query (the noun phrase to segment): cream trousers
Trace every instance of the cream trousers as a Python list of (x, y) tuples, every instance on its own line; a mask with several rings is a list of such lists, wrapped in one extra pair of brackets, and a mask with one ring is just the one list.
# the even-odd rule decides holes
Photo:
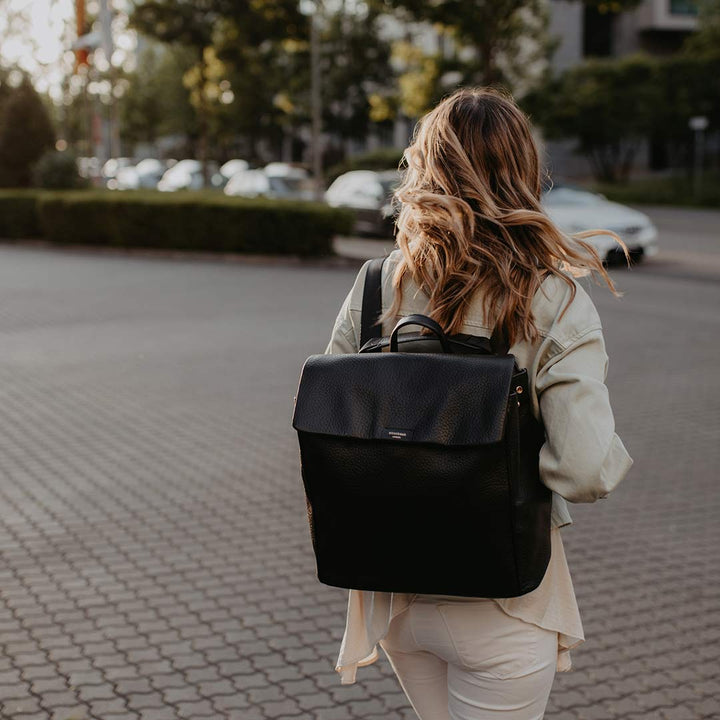
[(556, 670), (558, 640), (557, 633), (508, 615), (491, 599), (440, 601), (420, 595), (413, 598), (408, 608), (393, 618), (387, 634), (379, 643), (389, 660), (408, 699), (421, 720), (539, 720), (543, 718)]

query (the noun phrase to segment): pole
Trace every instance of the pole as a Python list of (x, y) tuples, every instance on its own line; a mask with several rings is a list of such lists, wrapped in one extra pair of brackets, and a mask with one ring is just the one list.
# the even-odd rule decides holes
[(704, 145), (704, 129), (695, 129), (694, 178), (694, 193), (697, 199), (699, 198), (701, 190), (702, 184)]
[(698, 198), (701, 190), (702, 179), (704, 148), (704, 133), (710, 123), (706, 116), (694, 116), (689, 119), (689, 128), (694, 131), (693, 193)]
[(100, 0), (100, 19), (102, 40), (101, 45), (109, 66), (110, 95), (109, 118), (109, 157), (117, 158), (121, 155), (119, 128), (118, 106), (114, 95), (117, 79), (117, 73), (112, 61), (114, 46), (112, 35), (112, 10), (109, 0)]
[(201, 164), (203, 183), (203, 188), (207, 188), (209, 184), (208, 153), (208, 110), (206, 100), (206, 63), (204, 55), (204, 46), (199, 47), (199, 66), (198, 115), (199, 137), (199, 160)]
[(84, 155), (88, 158), (93, 155), (93, 131), (92, 108), (90, 103), (88, 87), (89, 79), (88, 66), (86, 65), (83, 75), (82, 88), (82, 104), (83, 126), (83, 133), (85, 145)]
[(320, 60), (319, 49), (319, 37), (317, 23), (317, 16), (322, 0), (315, 0), (315, 8), (310, 21), (311, 67), (311, 115), (312, 119), (311, 132), (312, 165), (315, 184), (315, 198), (318, 202), (324, 199), (324, 186), (322, 174), (322, 156), (320, 144), (321, 126)]

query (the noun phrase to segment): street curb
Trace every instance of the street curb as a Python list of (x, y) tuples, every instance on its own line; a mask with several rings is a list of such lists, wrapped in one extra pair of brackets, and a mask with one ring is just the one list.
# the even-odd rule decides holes
[(294, 255), (272, 255), (214, 252), (142, 247), (128, 247), (53, 243), (48, 241), (35, 239), (0, 239), (0, 246), (56, 251), (69, 254), (87, 254), (103, 256), (137, 257), (145, 259), (154, 259), (210, 262), (226, 264), (241, 264), (267, 266), (282, 266), (359, 268), (365, 261), (364, 259), (341, 255), (310, 257)]

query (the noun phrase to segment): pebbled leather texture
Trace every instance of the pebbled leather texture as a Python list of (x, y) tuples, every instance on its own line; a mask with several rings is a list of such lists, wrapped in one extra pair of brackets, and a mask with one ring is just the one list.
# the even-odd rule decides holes
[[(451, 355), (436, 353), (392, 353), (388, 354), (314, 355), (307, 359), (302, 371), (294, 412), (293, 427), (301, 431), (365, 439), (407, 440), (445, 445), (468, 445), (492, 443), (502, 440), (514, 366), (514, 357)], [(406, 430), (406, 435), (389, 435), (387, 430)]]
[(487, 355), (487, 339), (469, 342), (466, 335), (458, 346), (467, 354), (419, 352), (432, 337), (425, 336), (423, 342), (411, 340), (399, 346), (406, 351), (310, 356), (303, 367), (293, 419), (300, 446), (302, 474), (318, 580), (326, 585), (363, 590), (503, 598), (524, 595), (542, 582), (550, 557), (551, 492), (539, 479), (539, 453), (545, 433), (531, 411), (526, 370), (518, 370), (512, 355)]

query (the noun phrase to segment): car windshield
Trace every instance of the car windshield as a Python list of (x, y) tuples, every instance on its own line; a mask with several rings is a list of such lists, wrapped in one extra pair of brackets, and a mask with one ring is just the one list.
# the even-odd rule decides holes
[(383, 191), (386, 195), (390, 195), (394, 189), (399, 183), (399, 179), (381, 179), (380, 181)]
[(581, 206), (596, 205), (603, 202), (603, 197), (584, 190), (560, 186), (562, 187), (555, 187), (543, 194), (542, 200), (544, 204), (551, 205), (568, 205)]
[(298, 178), (284, 177), (270, 177), (269, 180), (270, 186), (273, 191), (280, 194), (288, 194), (300, 191), (302, 187), (302, 179)]
[(137, 164), (136, 169), (139, 174), (143, 174), (154, 173), (162, 172), (162, 164), (158, 160), (150, 159), (146, 159), (141, 161)]

